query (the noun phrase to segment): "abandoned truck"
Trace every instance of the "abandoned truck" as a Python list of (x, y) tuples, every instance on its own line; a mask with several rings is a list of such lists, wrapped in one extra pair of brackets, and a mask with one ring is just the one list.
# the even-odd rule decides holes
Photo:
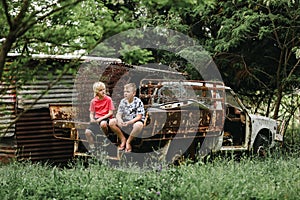
[[(137, 96), (142, 99), (147, 113), (143, 132), (134, 140), (132, 156), (136, 154), (144, 157), (149, 154), (154, 157), (157, 153), (169, 161), (177, 157), (188, 157), (193, 159), (211, 152), (230, 151), (251, 151), (262, 154), (266, 153), (267, 148), (272, 147), (277, 140), (282, 141), (282, 136), (278, 134), (276, 122), (271, 119), (250, 114), (230, 88), (219, 82), (197, 81), (187, 81), (183, 75), (167, 70), (155, 70), (137, 66), (129, 66), (117, 60), (108, 60), (102, 63), (101, 68), (97, 57), (91, 57), (82, 60), (83, 71), (78, 70), (79, 78), (71, 72), (63, 76), (59, 82), (48, 90), (51, 83), (48, 76), (35, 77), (32, 81), (20, 86), (16, 85), (19, 76), (9, 82), (1, 82), (1, 89), (5, 88), (6, 93), (0, 95), (1, 112), (0, 143), (0, 162), (8, 162), (12, 159), (64, 163), (78, 156), (87, 156), (87, 143), (84, 132), (89, 122), (88, 106), (93, 94), (92, 87), (93, 83), (100, 80), (106, 83), (109, 94), (112, 98), (116, 107), (123, 96), (122, 92), (124, 84), (130, 82), (135, 82), (138, 87)], [(109, 135), (100, 135), (97, 139), (97, 146), (100, 153), (107, 153), (107, 157), (119, 160), (125, 155), (117, 150), (118, 140), (114, 134), (110, 133)], [(33, 58), (30, 63), (30, 67), (41, 66), (53, 66), (53, 77), (56, 68), (62, 68), (71, 64), (72, 58), (50, 56)], [(35, 98), (45, 91), (49, 90), (43, 97), (33, 104)], [(74, 104), (75, 97), (81, 100)], [(91, 78), (91, 70), (95, 76)], [(77, 96), (77, 88), (81, 88)], [(158, 71), (162, 75), (157, 75)]]
[[(172, 162), (179, 159), (184, 158), (196, 159), (200, 156), (204, 156), (211, 152), (230, 151), (245, 151), (264, 156), (267, 152), (269, 148), (273, 147), (277, 141), (282, 142), (282, 137), (278, 131), (278, 125), (275, 120), (265, 117), (250, 114), (234, 92), (230, 88), (225, 86), (222, 82), (204, 81), (179, 80), (175, 79), (144, 79), (139, 82), (139, 87), (137, 95), (143, 102), (146, 110), (146, 119), (144, 123), (144, 128), (141, 135), (134, 139), (132, 154), (138, 154), (143, 157), (147, 154), (160, 152), (158, 156)], [(74, 141), (74, 156), (86, 156), (86, 149), (79, 146), (86, 146), (87, 142), (84, 135), (84, 130), (87, 126), (89, 122), (74, 120), (83, 108), (78, 106), (54, 104), (50, 106), (50, 112), (53, 123), (54, 136), (57, 138)], [(110, 132), (108, 135), (101, 135), (96, 138), (98, 150), (106, 153), (107, 158), (118, 160), (122, 159), (123, 153), (118, 151), (117, 147), (119, 143), (117, 136)], [(72, 131), (62, 134), (61, 129), (69, 129)], [(55, 134), (57, 129), (60, 129), (59, 134)], [(124, 131), (125, 135), (129, 134)]]

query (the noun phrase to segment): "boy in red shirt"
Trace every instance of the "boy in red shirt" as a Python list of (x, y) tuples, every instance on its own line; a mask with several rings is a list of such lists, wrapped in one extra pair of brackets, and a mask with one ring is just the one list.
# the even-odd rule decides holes
[(90, 110), (90, 124), (86, 130), (85, 133), (87, 139), (89, 144), (90, 149), (90, 153), (93, 153), (95, 150), (94, 138), (96, 134), (100, 134), (101, 132), (100, 127), (105, 134), (109, 133), (108, 132), (108, 128), (109, 120), (113, 115), (113, 110), (115, 110), (111, 97), (107, 96), (106, 93), (106, 88), (104, 83), (102, 82), (97, 82), (93, 84), (94, 98), (91, 100), (90, 105), (89, 112)]

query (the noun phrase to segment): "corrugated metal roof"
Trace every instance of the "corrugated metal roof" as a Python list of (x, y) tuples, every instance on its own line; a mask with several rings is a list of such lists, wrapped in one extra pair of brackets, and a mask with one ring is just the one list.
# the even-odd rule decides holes
[[(75, 60), (94, 61), (98, 61), (106, 63), (120, 63), (122, 62), (121, 59), (115, 58), (103, 57), (95, 56), (91, 56), (73, 55), (57, 55), (39, 54), (33, 54), (31, 55), (30, 55), (32, 59), (43, 59), (62, 60)], [(17, 57), (22, 56), (22, 54), (16, 53), (10, 53), (9, 52), (8, 57)]]

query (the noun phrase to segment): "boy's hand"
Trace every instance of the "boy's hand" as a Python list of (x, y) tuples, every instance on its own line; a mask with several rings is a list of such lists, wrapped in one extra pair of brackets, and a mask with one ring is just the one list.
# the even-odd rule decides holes
[(125, 126), (125, 124), (127, 123), (123, 122), (123, 120), (118, 120), (117, 124), (119, 125), (117, 126), (123, 127), (121, 126)]
[(132, 121), (126, 121), (128, 122), (123, 122), (123, 126), (129, 126), (127, 125), (133, 124)]

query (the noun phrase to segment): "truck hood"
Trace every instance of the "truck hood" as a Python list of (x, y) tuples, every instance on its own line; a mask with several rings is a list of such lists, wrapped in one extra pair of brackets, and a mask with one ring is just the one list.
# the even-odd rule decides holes
[(276, 120), (272, 119), (268, 117), (257, 115), (253, 114), (249, 114), (249, 115), (252, 121), (253, 120), (258, 121), (262, 121), (266, 122), (273, 123), (276, 125)]
[(249, 114), (252, 125), (252, 128), (254, 132), (255, 133), (264, 128), (271, 130), (276, 132), (277, 128), (277, 121), (268, 117), (262, 116), (251, 114)]

